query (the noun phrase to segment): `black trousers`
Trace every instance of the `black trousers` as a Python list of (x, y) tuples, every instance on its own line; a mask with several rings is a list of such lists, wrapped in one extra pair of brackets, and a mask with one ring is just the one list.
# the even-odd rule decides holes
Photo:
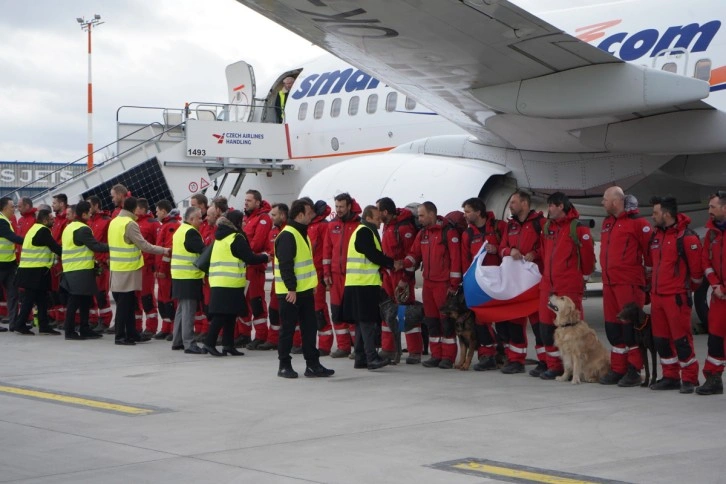
[(34, 305), (37, 305), (37, 313), (39, 329), (44, 330), (48, 329), (48, 291), (44, 289), (24, 289), (23, 291), (21, 308), (15, 319), (11, 321), (11, 328), (14, 329), (25, 327), (28, 317), (31, 312)]
[(378, 324), (377, 322), (359, 322), (356, 324), (355, 347), (355, 359), (357, 363), (361, 363), (372, 362), (378, 359), (378, 355), (376, 349), (376, 328)]
[(89, 319), (90, 307), (94, 296), (88, 295), (77, 295), (69, 294), (68, 299), (68, 304), (66, 309), (65, 324), (64, 328), (66, 333), (67, 334), (75, 331), (75, 317), (76, 311), (80, 310), (80, 334), (86, 334), (90, 332)]
[(8, 318), (11, 325), (16, 320), (18, 303), (18, 295), (17, 288), (15, 284), (16, 268), (14, 264), (11, 268), (0, 271), (0, 284), (5, 290), (7, 304)]
[(303, 355), (308, 367), (315, 367), (319, 365), (319, 352), (316, 345), (317, 326), (313, 291), (297, 292), (297, 299), (294, 305), (285, 300), (286, 295), (277, 295), (279, 304), (280, 320), (281, 326), (278, 347), (278, 357), (280, 361), (280, 367), (291, 366), (291, 354), (292, 344), (296, 323), (299, 323), (301, 332)]
[(128, 340), (135, 341), (139, 338), (135, 326), (135, 318), (136, 298), (134, 290), (129, 292), (112, 292), (114, 300), (116, 303), (115, 326), (115, 340)]
[(236, 316), (232, 314), (214, 314), (205, 340), (206, 346), (215, 347), (220, 330), (223, 330), (222, 344), (224, 348), (229, 348), (234, 346), (234, 333), (236, 318)]

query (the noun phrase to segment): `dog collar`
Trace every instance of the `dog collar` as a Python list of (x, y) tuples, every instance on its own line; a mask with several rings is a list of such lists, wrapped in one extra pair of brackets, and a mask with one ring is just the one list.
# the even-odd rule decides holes
[(569, 323), (561, 324), (560, 327), (567, 327), (574, 326), (580, 323), (578, 322), (580, 321), (574, 321)]

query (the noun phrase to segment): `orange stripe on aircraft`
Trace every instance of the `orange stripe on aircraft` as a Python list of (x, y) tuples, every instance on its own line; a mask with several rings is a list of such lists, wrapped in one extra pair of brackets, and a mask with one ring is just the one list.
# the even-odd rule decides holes
[(316, 159), (333, 157), (348, 156), (352, 156), (368, 154), (384, 152), (389, 151), (394, 148), (393, 146), (389, 147), (367, 150), (357, 151), (337, 153), (323, 155), (303, 156), (299, 156), (291, 157), (290, 160), (305, 159)]
[(711, 73), (709, 82), (711, 86), (718, 85), (726, 82), (726, 65), (712, 70)]
[(606, 36), (604, 30), (619, 24), (623, 21), (619, 19), (599, 23), (584, 27), (578, 28), (575, 32), (585, 31), (576, 36), (578, 39), (588, 43)]

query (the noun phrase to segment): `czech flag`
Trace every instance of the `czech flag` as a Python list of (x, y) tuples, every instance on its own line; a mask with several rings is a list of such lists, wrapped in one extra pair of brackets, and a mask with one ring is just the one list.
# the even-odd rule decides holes
[(539, 307), (539, 283), (541, 279), (541, 275), (536, 264), (522, 260), (515, 260), (508, 256), (503, 258), (501, 265), (497, 266), (482, 266), (486, 242), (464, 275), (463, 284), (464, 294), (467, 305), (476, 315), (479, 321), (488, 322), (499, 322), (527, 316), (537, 311)]

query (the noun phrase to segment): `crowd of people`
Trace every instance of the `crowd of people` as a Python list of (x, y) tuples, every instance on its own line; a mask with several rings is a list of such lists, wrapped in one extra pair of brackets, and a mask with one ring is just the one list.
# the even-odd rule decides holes
[[(354, 368), (376, 370), (400, 360), (402, 332), (408, 351), (405, 364), (450, 370), (457, 356), (454, 322), (440, 311), (447, 298), (461, 290), (462, 276), (474, 259), (486, 265), (499, 265), (504, 257), (535, 263), (541, 272), (539, 310), (527, 317), (501, 321), (476, 321), (478, 356), (475, 371), (499, 370), (505, 374), (525, 373), (528, 322), (535, 337), (536, 367), (529, 371), (530, 376), (551, 381), (564, 373), (555, 339), (554, 313), (546, 307), (550, 295), (568, 296), (581, 312), (585, 285), (596, 268), (595, 245), (590, 231), (566, 195), (558, 191), (547, 198), (548, 215), (532, 209), (531, 194), (519, 189), (509, 198), (510, 219), (499, 221), (480, 198), (465, 199), (461, 210), (442, 216), (431, 201), (410, 209), (398, 207), (388, 196), (362, 209), (348, 193), (336, 195), (333, 206), (306, 198), (270, 205), (257, 190), (246, 191), (243, 211), (230, 209), (226, 199), (195, 194), (183, 215), (166, 200), (156, 201), (154, 216), (146, 199), (133, 197), (122, 184), (110, 189), (115, 211), (107, 213), (96, 195), (69, 207), (66, 195), (55, 194), (52, 207), (33, 207), (31, 199), (21, 199), (17, 219), (13, 199), (0, 198), (0, 280), (6, 299), (9, 330), (21, 335), (39, 334), (64, 336), (68, 340), (96, 339), (113, 333), (116, 345), (130, 346), (153, 339), (171, 341), (172, 350), (216, 356), (243, 355), (239, 348), (255, 351), (278, 350), (278, 377), (297, 378), (290, 355), (303, 354), (306, 377), (328, 377), (335, 373), (321, 364), (320, 357), (354, 358)], [(726, 191), (709, 197), (707, 233), (701, 241), (672, 197), (654, 198), (652, 222), (639, 214), (637, 200), (615, 185), (604, 192), (602, 203), (607, 214), (602, 224), (599, 260), (602, 269), (604, 326), (611, 349), (611, 371), (599, 380), (602, 385), (641, 386), (643, 361), (636, 343), (634, 325), (616, 317), (626, 304), (651, 305), (652, 329), (664, 376), (649, 388), (707, 395), (724, 393), (721, 376), (726, 365), (725, 272)], [(701, 386), (691, 330), (692, 294), (705, 277), (712, 288), (708, 348)], [(403, 326), (382, 316), (381, 303), (406, 308), (422, 304), (423, 318), (407, 318)], [(415, 270), (422, 268), (422, 302), (415, 301)], [(265, 291), (266, 268), (271, 263), (274, 277), (269, 294)], [(506, 357), (503, 366), (496, 358), (503, 351)], [(114, 325), (110, 297), (116, 302)]]

